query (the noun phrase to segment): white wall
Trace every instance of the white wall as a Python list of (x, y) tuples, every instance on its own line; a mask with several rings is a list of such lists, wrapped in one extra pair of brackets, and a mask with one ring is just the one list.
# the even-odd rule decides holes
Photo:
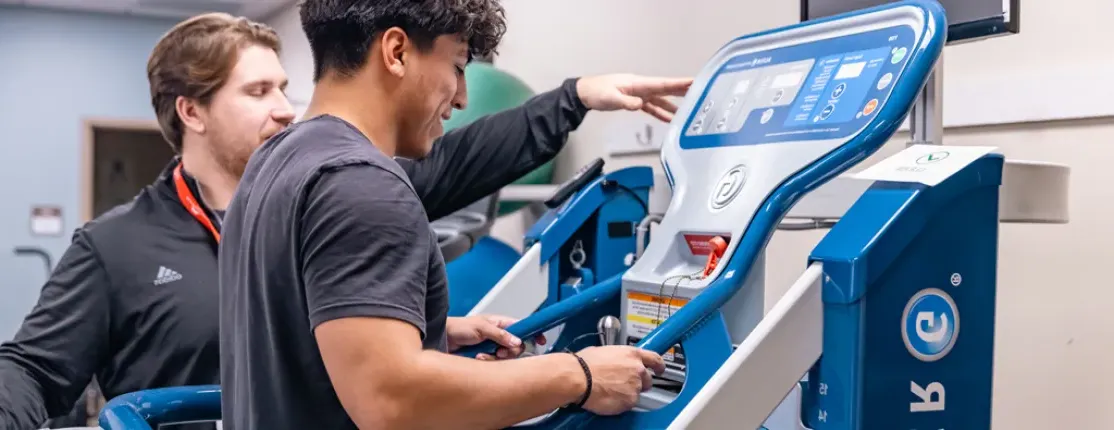
[[(1002, 225), (1000, 242), (1000, 269), (995, 374), (994, 429), (1013, 430), (1056, 428), (1114, 428), (1114, 418), (1104, 410), (1114, 402), (1114, 394), (1097, 388), (1114, 373), (1106, 363), (1107, 353), (1114, 352), (1114, 336), (1106, 334), (1114, 323), (1114, 285), (1101, 270), (1114, 258), (1109, 242), (1114, 240), (1114, 192), (1107, 188), (1113, 174), (1107, 164), (1114, 162), (1114, 105), (1109, 104), (1114, 88), (1104, 84), (1114, 73), (1114, 58), (1105, 55), (1114, 30), (1105, 20), (1114, 12), (1114, 2), (1103, 0), (1025, 0), (1023, 4), (1021, 35), (946, 48), (945, 70), (946, 144), (998, 146), (1007, 157), (1063, 163), (1073, 167), (1070, 225)], [(595, 1), (589, 0), (539, 1), (507, 0), (509, 30), (495, 64), (520, 76), (538, 91), (553, 87), (566, 77), (619, 71), (665, 75), (692, 75), (722, 42), (736, 36), (797, 21), (798, 1), (623, 0)], [(562, 179), (595, 156), (607, 157), (606, 144), (621, 139), (631, 139), (647, 123), (641, 115), (592, 113), (571, 139), (568, 149), (560, 155), (557, 174)], [(822, 232), (778, 232), (768, 250), (768, 302), (773, 302), (797, 275)], [(608, 169), (637, 164), (657, 165), (656, 154), (609, 158)], [(496, 233), (515, 244), (522, 234), (514, 218), (501, 224)], [(899, 134), (880, 156), (900, 150), (905, 137)], [(308, 57), (286, 61), (301, 68)], [(284, 33), (287, 43), (301, 34)], [(1084, 37), (1075, 31), (1084, 29), (1092, 35)]]
[(286, 93), (299, 117), (304, 111), (312, 93), (313, 83), (313, 69), (312, 52), (301, 27), (297, 6), (292, 6), (277, 13), (265, 22), (272, 26), (279, 35), (282, 43), (281, 62), (288, 75), (289, 83)]

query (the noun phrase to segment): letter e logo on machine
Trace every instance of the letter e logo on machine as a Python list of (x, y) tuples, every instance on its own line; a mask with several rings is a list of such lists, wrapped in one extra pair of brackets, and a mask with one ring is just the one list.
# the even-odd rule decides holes
[(746, 180), (746, 168), (742, 165), (738, 165), (729, 169), (720, 179), (712, 190), (709, 203), (712, 210), (720, 210), (727, 206), (738, 194)]
[(902, 335), (904, 343), (909, 353), (923, 362), (934, 362), (946, 356), (954, 346), (958, 337), (959, 325), (959, 313), (954, 300), (944, 291), (934, 288), (920, 290), (908, 301), (902, 316)]

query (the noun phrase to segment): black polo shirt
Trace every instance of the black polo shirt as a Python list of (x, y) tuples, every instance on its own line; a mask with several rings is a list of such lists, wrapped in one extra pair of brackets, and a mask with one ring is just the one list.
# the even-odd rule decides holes
[(356, 429), (335, 395), (312, 332), (317, 325), (333, 319), (366, 316), (394, 318), (414, 325), (422, 332), (424, 348), (444, 350), (448, 302), (443, 259), (428, 221), (463, 207), (503, 187), (553, 158), (586, 112), (575, 91), (575, 80), (569, 80), (560, 88), (532, 99), (523, 106), (478, 120), (441, 138), (426, 159), (400, 163), (380, 152), (364, 135), (344, 120), (326, 115), (302, 121), (269, 140), (252, 157), (224, 221), (220, 256), (222, 389), (224, 427), (231, 430), (292, 428)]

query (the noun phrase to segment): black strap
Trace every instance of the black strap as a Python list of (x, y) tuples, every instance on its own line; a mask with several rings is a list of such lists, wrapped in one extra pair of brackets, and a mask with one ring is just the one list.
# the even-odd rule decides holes
[(570, 352), (578, 361), (586, 377), (586, 389), (581, 399), (573, 407), (578, 409), (583, 407), (588, 400), (592, 391), (593, 385), (593, 379), (588, 365), (585, 360), (574, 352)]

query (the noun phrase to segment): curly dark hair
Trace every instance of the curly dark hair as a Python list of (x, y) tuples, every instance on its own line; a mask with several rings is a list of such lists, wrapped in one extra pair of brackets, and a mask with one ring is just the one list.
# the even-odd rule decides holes
[(389, 28), (399, 27), (414, 40), (419, 50), (428, 50), (439, 35), (459, 34), (468, 42), (471, 58), (487, 58), (493, 55), (506, 30), (504, 9), (498, 0), (304, 0), (300, 7), (300, 19), (314, 56), (314, 82), (318, 81), (329, 70), (347, 76), (362, 68), (366, 61), (374, 38)]

